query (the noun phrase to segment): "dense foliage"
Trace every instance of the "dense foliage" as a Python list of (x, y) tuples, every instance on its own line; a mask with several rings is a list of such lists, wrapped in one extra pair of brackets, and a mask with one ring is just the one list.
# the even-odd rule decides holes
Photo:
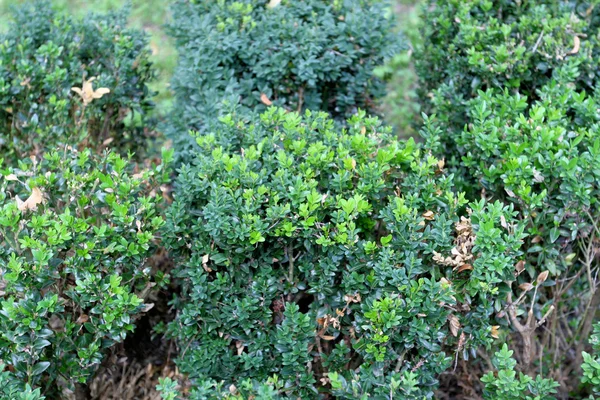
[(454, 145), (454, 138), (469, 121), (467, 117), (468, 103), (481, 90), (494, 89), (516, 91), (532, 100), (537, 99), (537, 91), (551, 80), (554, 71), (568, 62), (580, 64), (580, 72), (575, 82), (579, 91), (592, 89), (598, 79), (600, 9), (596, 7), (597, 1), (544, 0), (526, 1), (455, 0), (443, 1), (429, 0), (425, 2), (421, 33), (423, 43), (417, 47), (415, 63), (420, 85), (420, 99), (426, 113), (436, 113), (447, 127), (442, 140), (448, 148), (449, 162), (453, 160), (459, 165), (461, 152)]
[(173, 116), (166, 129), (178, 150), (188, 149), (190, 145), (188, 129), (200, 130), (211, 116), (218, 114), (224, 97), (261, 113), (270, 103), (292, 110), (324, 110), (342, 122), (360, 108), (372, 112), (377, 109), (378, 101), (385, 93), (385, 83), (373, 75), (373, 69), (392, 56), (399, 47), (399, 35), (391, 31), (393, 19), (385, 1), (346, 0), (326, 1), (319, 0), (299, 1), (234, 0), (200, 1), (178, 0), (173, 5), (174, 20), (170, 28), (180, 56), (172, 83), (176, 99)]
[(147, 38), (143, 33), (126, 27), (126, 13), (91, 14), (79, 20), (53, 11), (48, 1), (37, 1), (15, 9), (6, 34), (0, 36), (0, 149), (4, 158), (18, 159), (43, 153), (45, 148), (54, 149), (67, 144), (85, 146), (99, 150), (109, 144), (124, 153), (128, 150), (141, 152), (146, 130), (151, 129), (147, 115), (152, 105), (147, 84), (154, 74), (150, 64)]
[(99, 365), (107, 348), (123, 340), (134, 327), (134, 318), (146, 308), (140, 295), (162, 277), (153, 277), (144, 262), (151, 250), (156, 232), (163, 224), (163, 218), (157, 214), (157, 194), (150, 193), (157, 179), (163, 179), (163, 166), (130, 174), (129, 160), (109, 151), (97, 157), (88, 150), (80, 152), (71, 149), (64, 151), (48, 151), (40, 162), (21, 162), (18, 168), (3, 166), (0, 196), (0, 297), (0, 362), (7, 365), (12, 375), (29, 385), (44, 387), (46, 392), (56, 397), (59, 387), (86, 381)]
[[(527, 257), (518, 266), (516, 284), (503, 300), (507, 312), (498, 313), (499, 323), (511, 326), (518, 333), (514, 344), (521, 349), (519, 359), (522, 370), (533, 373), (542, 367), (535, 362), (541, 357), (551, 376), (559, 381), (563, 393), (578, 390), (582, 352), (589, 337), (600, 301), (595, 275), (599, 217), (600, 163), (598, 61), (599, 39), (597, 2), (543, 1), (523, 2), (452, 1), (448, 2), (429, 2), (422, 26), (424, 42), (416, 61), (425, 109), (435, 114), (442, 145), (435, 154), (445, 156), (450, 170), (455, 172), (457, 185), (471, 197), (480, 196), (513, 205), (528, 234), (524, 248)], [(533, 286), (537, 277), (547, 269), (549, 278), (538, 288)], [(535, 331), (545, 321), (549, 329)], [(565, 339), (560, 341), (553, 340), (557, 335)]]
[(359, 114), (347, 120), (348, 130), (338, 128), (326, 114), (307, 112), (304, 117), (273, 107), (258, 118), (224, 116), (221, 127), (197, 138), (200, 148), (192, 165), (180, 168), (175, 199), (169, 211), (164, 237), (179, 265), (177, 276), (184, 281), (184, 296), (177, 301), (181, 311), (169, 329), (185, 350), (179, 366), (195, 380), (199, 399), (219, 380), (228, 388), (232, 383), (244, 398), (267, 385), (274, 393), (307, 399), (330, 392), (341, 398), (363, 398), (391, 393), (431, 397), (437, 374), (452, 366), (455, 353), (466, 354), (483, 345), (488, 345), (499, 332), (489, 323), (502, 282), (512, 279), (524, 227), (514, 222), (511, 208), (497, 204), (472, 203), (467, 214), (463, 195), (452, 192), (452, 179), (444, 173), (443, 164), (411, 141), (399, 142), (375, 119)]

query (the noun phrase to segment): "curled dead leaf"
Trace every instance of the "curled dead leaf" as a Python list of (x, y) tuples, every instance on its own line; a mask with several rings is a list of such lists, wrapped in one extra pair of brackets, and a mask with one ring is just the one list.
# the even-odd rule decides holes
[(433, 220), (434, 218), (434, 214), (433, 212), (429, 210), (422, 214), (422, 216), (427, 220)]
[(86, 314), (81, 314), (76, 321), (77, 324), (83, 324), (89, 321), (89, 316)]
[(529, 291), (533, 289), (535, 287), (530, 283), (523, 283), (519, 285), (519, 289), (526, 291)]
[(458, 318), (452, 314), (451, 313), (448, 317), (449, 324), (450, 330), (453, 336), (457, 337), (458, 336), (458, 332), (461, 327), (460, 323)]
[(473, 270), (473, 266), (469, 264), (464, 264), (462, 265), (455, 270), (459, 273), (464, 271)]
[(262, 103), (266, 105), (267, 106), (271, 106), (273, 104), (271, 100), (268, 98), (266, 94), (262, 93), (261, 94), (260, 99)]
[(525, 267), (525, 262), (524, 260), (519, 260), (515, 266), (515, 269), (518, 276), (524, 269)]
[(499, 338), (499, 326), (497, 325), (491, 327), (491, 331), (490, 335), (494, 338)]
[(572, 50), (569, 51), (568, 54), (573, 55), (578, 53), (580, 49), (581, 42), (579, 37), (578, 36), (574, 36), (573, 39), (573, 46)]
[(17, 196), (16, 197), (17, 206), (20, 211), (32, 210), (36, 209), (38, 204), (40, 204), (44, 201), (43, 194), (38, 188), (33, 188), (31, 194), (27, 200), (23, 201)]
[(99, 88), (95, 90), (93, 89), (92, 82), (97, 78), (93, 77), (87, 80), (84, 80), (81, 88), (77, 87), (73, 87), (70, 89), (79, 95), (83, 101), (84, 105), (88, 105), (90, 103), (95, 99), (99, 99), (104, 95), (110, 93), (110, 90), (107, 88)]
[(538, 275), (537, 280), (538, 285), (539, 285), (546, 281), (547, 278), (549, 274), (549, 271), (544, 271)]

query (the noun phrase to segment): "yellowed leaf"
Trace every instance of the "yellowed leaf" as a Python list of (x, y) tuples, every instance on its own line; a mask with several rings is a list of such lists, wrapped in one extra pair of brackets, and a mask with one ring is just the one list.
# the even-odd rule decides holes
[(33, 188), (31, 194), (27, 200), (23, 201), (17, 196), (16, 198), (19, 211), (34, 210), (37, 208), (37, 205), (43, 202), (43, 193), (37, 188)]
[(362, 126), (360, 132), (363, 136), (364, 135), (366, 134), (366, 127), (364, 126)]
[(268, 106), (271, 106), (273, 104), (272, 101), (268, 98), (266, 94), (262, 93), (261, 94), (260, 98), (262, 103)]

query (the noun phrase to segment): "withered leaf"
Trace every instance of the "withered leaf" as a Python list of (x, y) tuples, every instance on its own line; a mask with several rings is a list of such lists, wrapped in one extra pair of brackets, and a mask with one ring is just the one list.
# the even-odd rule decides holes
[(519, 287), (521, 290), (528, 291), (532, 290), (535, 287), (530, 283), (523, 283), (519, 285)]
[(271, 100), (268, 98), (266, 94), (262, 93), (261, 94), (260, 99), (262, 103), (266, 105), (267, 106), (271, 106), (273, 104)]
[(43, 193), (37, 188), (33, 188), (31, 194), (27, 200), (22, 201), (17, 195), (16, 200), (19, 211), (34, 210), (37, 208), (37, 205), (43, 203)]
[(537, 278), (537, 283), (540, 284), (541, 284), (546, 281), (547, 278), (549, 274), (549, 271), (545, 271), (541, 273), (540, 273)]
[(578, 36), (574, 36), (573, 39), (573, 46), (572, 50), (569, 51), (568, 54), (573, 55), (578, 53), (580, 49), (581, 42), (579, 37)]
[(461, 327), (459, 320), (455, 315), (450, 314), (448, 317), (449, 324), (450, 330), (453, 336), (457, 337), (458, 336), (458, 332)]
[(499, 326), (497, 325), (491, 327), (491, 332), (490, 334), (492, 337), (497, 339), (499, 336)]
[(457, 268), (457, 272), (459, 273), (464, 271), (473, 270), (473, 266), (469, 264), (464, 264)]
[(77, 87), (72, 87), (71, 90), (75, 92), (82, 98), (84, 105), (88, 105), (90, 103), (95, 99), (99, 99), (104, 95), (110, 93), (110, 90), (107, 88), (99, 88), (96, 90), (93, 89), (92, 82), (97, 78), (93, 77), (84, 81), (81, 88)]

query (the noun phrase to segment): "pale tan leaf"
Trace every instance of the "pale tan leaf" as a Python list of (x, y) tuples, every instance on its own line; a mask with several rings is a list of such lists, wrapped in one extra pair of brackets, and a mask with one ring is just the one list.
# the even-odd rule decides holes
[(422, 214), (422, 216), (427, 220), (433, 220), (435, 217), (433, 212), (429, 210)]
[(517, 274), (519, 274), (524, 270), (525, 266), (525, 262), (524, 260), (520, 260), (515, 266), (515, 267)]
[(491, 332), (490, 334), (492, 337), (497, 339), (499, 336), (499, 326), (497, 325), (491, 327)]
[(572, 50), (571, 50), (567, 53), (573, 55), (578, 53), (580, 49), (581, 42), (578, 36), (574, 36), (573, 39), (574, 42)]
[(18, 180), (17, 176), (13, 174), (8, 174), (10, 175), (5, 176), (5, 179), (8, 181), (18, 181)]
[(524, 291), (529, 291), (533, 289), (535, 287), (530, 283), (523, 283), (519, 285), (519, 288)]
[(459, 267), (458, 266), (457, 272), (459, 273), (464, 271), (473, 270), (473, 266), (469, 264), (464, 264)]
[(266, 94), (262, 93), (261, 94), (260, 99), (262, 103), (268, 106), (271, 106), (273, 104), (271, 100), (268, 98)]
[(18, 196), (16, 197), (17, 201), (18, 208), (20, 211), (33, 210), (37, 209), (37, 205), (43, 202), (43, 193), (37, 188), (33, 188), (31, 194), (28, 199), (23, 202)]
[(450, 314), (448, 317), (449, 324), (450, 330), (453, 336), (457, 337), (458, 336), (458, 332), (461, 327), (459, 320), (455, 315)]
[(537, 278), (537, 283), (540, 284), (541, 284), (546, 281), (547, 278), (549, 274), (549, 271), (545, 271), (541, 273), (540, 273)]
[(267, 5), (268, 8), (273, 8), (277, 6), (281, 3), (281, 0), (270, 0), (270, 1)]

